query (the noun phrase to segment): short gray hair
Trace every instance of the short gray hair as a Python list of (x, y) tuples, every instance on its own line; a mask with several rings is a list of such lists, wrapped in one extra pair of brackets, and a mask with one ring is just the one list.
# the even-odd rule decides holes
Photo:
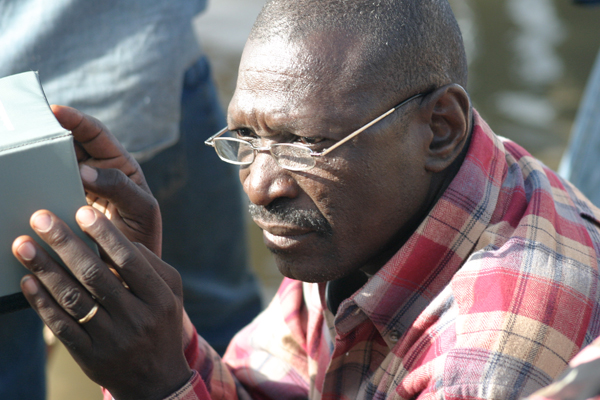
[(364, 74), (377, 77), (377, 86), (398, 92), (398, 97), (430, 90), (453, 82), (467, 87), (467, 62), (461, 33), (455, 17), (447, 0), (269, 0), (264, 6), (251, 31), (250, 40), (265, 40), (277, 36), (292, 41), (301, 40), (314, 32), (333, 30), (340, 31), (358, 38), (364, 43), (363, 49)]

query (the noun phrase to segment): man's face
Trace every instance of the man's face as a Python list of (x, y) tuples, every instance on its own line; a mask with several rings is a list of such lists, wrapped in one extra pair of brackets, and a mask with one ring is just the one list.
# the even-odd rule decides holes
[[(251, 202), (251, 213), (254, 220), (263, 230), (264, 242), (274, 254), (279, 270), (288, 277), (309, 282), (322, 282), (340, 278), (359, 269), (372, 273), (382, 266), (398, 248), (412, 220), (421, 210), (428, 191), (430, 179), (423, 166), (426, 144), (419, 133), (420, 125), (415, 117), (419, 101), (414, 101), (318, 161), (313, 169), (303, 172), (288, 171), (280, 167), (268, 152), (259, 152), (252, 165), (240, 169), (240, 179)], [(336, 40), (321, 40), (317, 37), (294, 44), (276, 40), (248, 42), (242, 59), (236, 91), (229, 107), (229, 129), (238, 131), (241, 136), (256, 138), (260, 147), (279, 142), (307, 143), (316, 151), (322, 151), (401, 101), (394, 93), (373, 90), (373, 85), (361, 77), (359, 54), (360, 45), (343, 38)]]

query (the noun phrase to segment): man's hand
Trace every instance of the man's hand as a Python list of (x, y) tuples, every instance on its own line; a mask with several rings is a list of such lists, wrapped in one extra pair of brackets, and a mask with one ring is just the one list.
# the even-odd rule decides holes
[(105, 214), (132, 242), (140, 242), (160, 257), (162, 240), (162, 225), (158, 203), (151, 193), (147, 185), (140, 167), (133, 157), (127, 152), (101, 122), (72, 108), (53, 105), (52, 109), (56, 117), (64, 128), (72, 131), (76, 144), (76, 152), (88, 204)]
[[(118, 399), (161, 399), (183, 386), (192, 375), (184, 356), (182, 340), (182, 289), (179, 274), (142, 245), (132, 243), (100, 212), (89, 206), (83, 206), (76, 216), (80, 228), (97, 243), (103, 255), (103, 261), (69, 229), (66, 224), (49, 211), (40, 210), (31, 217), (31, 227), (59, 256), (71, 271), (71, 275), (55, 261), (29, 236), (21, 236), (13, 242), (13, 254), (36, 276), (28, 275), (22, 279), (22, 289), (27, 299), (46, 324), (66, 346), (74, 358), (92, 380), (105, 387)], [(99, 309), (88, 321), (84, 319), (96, 305)], [(108, 267), (114, 268), (122, 278), (122, 283)]]

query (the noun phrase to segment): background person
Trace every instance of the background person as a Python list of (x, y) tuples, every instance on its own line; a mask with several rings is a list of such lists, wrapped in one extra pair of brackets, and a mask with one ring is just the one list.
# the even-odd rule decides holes
[[(226, 123), (214, 89), (208, 61), (199, 48), (192, 26), (192, 19), (205, 8), (205, 1), (114, 0), (95, 2), (84, 0), (0, 0), (0, 77), (29, 70), (38, 70), (49, 101), (74, 106), (102, 119), (144, 166), (144, 172), (165, 217), (162, 256), (179, 269), (183, 278), (186, 308), (197, 329), (222, 353), (235, 332), (248, 323), (261, 309), (258, 285), (248, 267), (245, 242), (245, 226), (241, 211), (242, 205), (235, 169), (218, 162), (202, 141)], [(45, 354), (41, 322), (31, 309), (0, 317), (0, 398), (45, 399)]]

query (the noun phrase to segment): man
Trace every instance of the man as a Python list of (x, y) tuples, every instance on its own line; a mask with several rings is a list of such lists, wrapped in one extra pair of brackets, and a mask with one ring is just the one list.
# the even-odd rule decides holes
[[(600, 333), (597, 263), (600, 246), (599, 211), (569, 185), (512, 142), (499, 139), (471, 107), (466, 91), (466, 64), (459, 29), (446, 0), (397, 1), (273, 0), (266, 4), (253, 29), (242, 58), (237, 88), (229, 108), (228, 129), (209, 139), (222, 159), (240, 166), (240, 180), (252, 204), (250, 210), (282, 272), (287, 276), (269, 308), (235, 337), (221, 360), (184, 319), (177, 275), (148, 249), (129, 240), (151, 244), (152, 230), (120, 224), (120, 214), (152, 203), (137, 165), (111, 140), (102, 126), (70, 109), (55, 108), (56, 116), (81, 144), (82, 177), (88, 191), (110, 200), (118, 212), (109, 213), (116, 225), (88, 206), (76, 214), (81, 227), (103, 249), (104, 262), (79, 243), (61, 221), (45, 210), (32, 216), (32, 227), (70, 267), (74, 277), (65, 274), (30, 237), (22, 236), (13, 245), (15, 255), (36, 275), (24, 278), (22, 291), (43, 319), (67, 345), (86, 373), (118, 399), (292, 398), (331, 399), (437, 398), (510, 399), (528, 395), (551, 382), (567, 365), (569, 360)], [(128, 288), (107, 269), (105, 262), (114, 267)]]

